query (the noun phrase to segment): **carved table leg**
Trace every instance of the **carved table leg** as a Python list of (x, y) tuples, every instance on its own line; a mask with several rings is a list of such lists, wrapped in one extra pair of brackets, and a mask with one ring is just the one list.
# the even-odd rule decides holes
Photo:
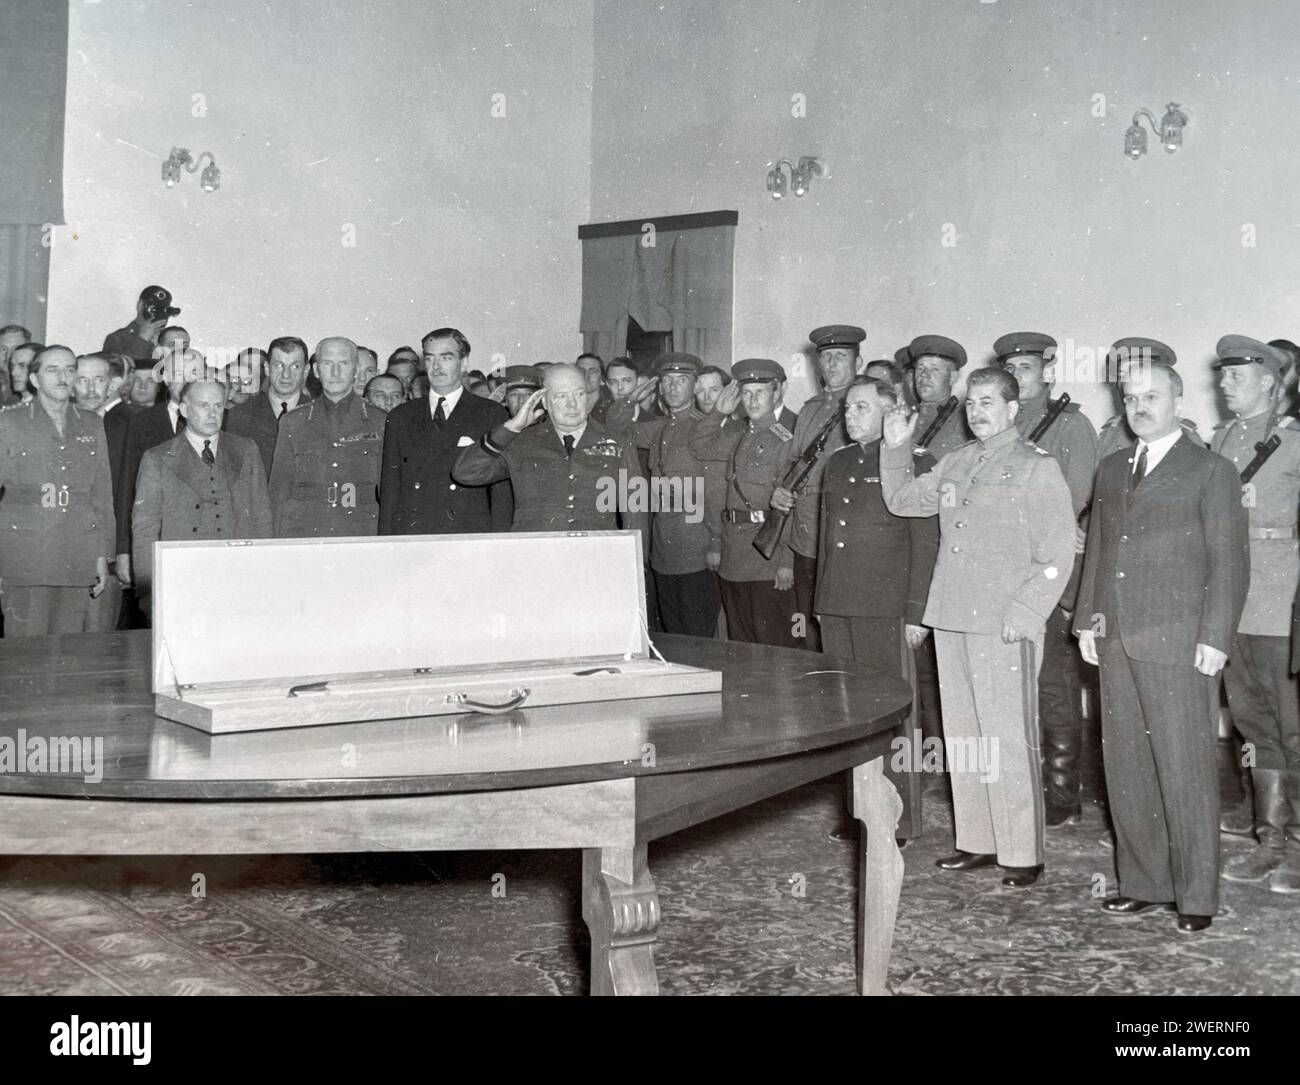
[(859, 921), (857, 963), (859, 989), (862, 994), (887, 994), (887, 972), (905, 864), (894, 838), (903, 806), (897, 790), (885, 775), (883, 757), (852, 769), (853, 789), (853, 815), (863, 823), (859, 846)]
[(583, 916), (591, 935), (591, 995), (656, 995), (658, 991), (653, 952), (660, 915), (657, 891), (647, 867), (646, 845), (630, 848), (585, 849), (583, 853)]

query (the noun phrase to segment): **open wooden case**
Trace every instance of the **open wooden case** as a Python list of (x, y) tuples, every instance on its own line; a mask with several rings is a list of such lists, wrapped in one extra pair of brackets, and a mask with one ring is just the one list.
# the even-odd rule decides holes
[(657, 659), (647, 631), (641, 535), (619, 531), (155, 543), (154, 557), (152, 682), (157, 714), (213, 734), (417, 716), (509, 711), (513, 708), (720, 691), (721, 673)]

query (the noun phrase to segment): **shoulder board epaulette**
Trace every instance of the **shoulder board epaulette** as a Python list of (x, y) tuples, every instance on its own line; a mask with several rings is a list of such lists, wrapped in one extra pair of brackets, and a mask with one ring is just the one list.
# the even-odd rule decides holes
[(1226, 427), (1234, 423), (1237, 419), (1226, 419), (1213, 426), (1213, 430), (1217, 431)]
[(1300, 425), (1298, 425), (1295, 419), (1289, 416), (1285, 416), (1277, 420), (1274, 428), (1300, 429)]
[(1080, 405), (1072, 400), (1068, 403), (1062, 409), (1064, 413), (1077, 413), (1081, 410)]
[(1035, 453), (1041, 456), (1049, 456), (1050, 458), (1051, 453), (1044, 449), (1036, 445), (1026, 442)]
[(1180, 424), (1183, 429), (1197, 434), (1197, 428), (1196, 423), (1189, 419), (1180, 419)]
[(918, 457), (930, 454), (928, 449), (916, 445), (913, 450), (913, 456)]
[(768, 429), (784, 442), (789, 441), (793, 439), (793, 434), (785, 427), (779, 423), (775, 423)]
[(1125, 416), (1120, 414), (1116, 414), (1103, 423), (1102, 428), (1103, 430), (1111, 427), (1121, 421)]
[(841, 446), (833, 450), (832, 454), (854, 447), (855, 442), (851, 442)]

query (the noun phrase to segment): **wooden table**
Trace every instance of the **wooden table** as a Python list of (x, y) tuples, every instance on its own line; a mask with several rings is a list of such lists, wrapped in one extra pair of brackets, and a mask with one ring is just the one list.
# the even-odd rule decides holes
[(504, 716), (433, 717), (212, 736), (154, 716), (148, 685), (149, 633), (142, 632), (0, 640), (0, 740), (53, 743), (61, 738), (103, 739), (103, 779), (38, 772), (0, 771), (0, 855), (255, 854), (414, 850), (573, 848), (583, 849), (583, 915), (592, 936), (592, 994), (657, 994), (653, 949), (660, 924), (659, 900), (646, 860), (648, 842), (842, 770), (852, 771), (853, 814), (864, 824), (859, 845), (858, 976), (862, 993), (883, 993), (903, 870), (894, 835), (903, 804), (882, 770), (894, 728), (907, 716), (911, 691), (899, 679), (869, 679), (828, 657), (799, 651), (664, 635), (655, 641), (668, 660), (724, 671), (723, 693), (519, 710)]

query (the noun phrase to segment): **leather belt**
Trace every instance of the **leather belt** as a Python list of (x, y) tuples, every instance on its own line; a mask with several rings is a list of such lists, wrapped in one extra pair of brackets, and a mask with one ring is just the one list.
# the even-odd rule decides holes
[(737, 510), (727, 509), (722, 512), (722, 522), (731, 524), (742, 523), (752, 523), (761, 524), (766, 522), (765, 510)]
[(1249, 536), (1250, 540), (1293, 540), (1297, 538), (1297, 530), (1294, 526), (1290, 528), (1249, 528)]

